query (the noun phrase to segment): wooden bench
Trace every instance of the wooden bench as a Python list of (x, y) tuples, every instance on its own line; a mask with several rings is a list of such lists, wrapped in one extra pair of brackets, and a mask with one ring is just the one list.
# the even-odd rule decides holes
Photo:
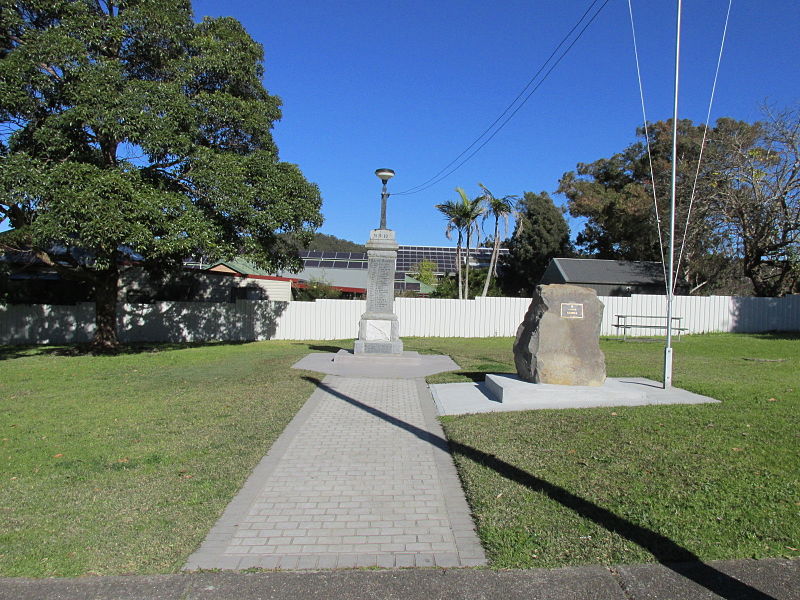
[[(666, 331), (667, 327), (666, 322), (667, 317), (662, 315), (637, 315), (615, 314), (615, 322), (613, 326), (623, 331), (623, 341), (627, 340), (627, 331), (630, 329), (657, 329)], [(682, 326), (682, 321), (683, 317), (672, 316), (672, 331), (677, 333), (677, 339), (680, 340), (681, 332), (688, 330)], [(659, 322), (653, 323), (654, 320)]]

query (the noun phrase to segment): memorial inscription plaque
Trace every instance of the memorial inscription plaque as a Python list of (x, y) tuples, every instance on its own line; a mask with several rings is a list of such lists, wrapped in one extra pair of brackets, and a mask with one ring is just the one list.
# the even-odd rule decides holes
[(561, 303), (561, 318), (583, 319), (583, 304), (577, 303)]
[(368, 266), (367, 309), (367, 313), (393, 314), (394, 275), (396, 263), (396, 259), (391, 257), (375, 256), (370, 256)]

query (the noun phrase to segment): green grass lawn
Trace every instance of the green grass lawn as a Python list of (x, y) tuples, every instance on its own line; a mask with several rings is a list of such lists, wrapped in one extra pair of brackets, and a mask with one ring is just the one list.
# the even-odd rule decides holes
[(73, 356), (51, 349), (0, 348), (0, 410), (0, 576), (72, 576), (84, 574), (158, 573), (176, 571), (197, 547), (255, 465), (313, 390), (313, 384), (301, 378), (311, 373), (289, 370), (294, 362), (309, 352), (309, 344), (289, 342), (178, 347), (160, 346), (158, 352), (144, 350), (112, 357)]
[[(112, 358), (75, 355), (68, 349), (0, 349), (0, 576), (51, 576), (175, 572), (198, 546), (246, 477), (314, 389), (306, 373), (288, 368), (307, 352), (352, 347), (352, 342), (274, 342), (142, 348)], [(444, 426), (456, 449), (456, 461), (493, 566), (552, 566), (593, 563), (626, 563), (653, 560), (653, 555), (609, 527), (624, 522), (662, 536), (702, 558), (797, 555), (791, 548), (800, 547), (798, 428), (800, 341), (797, 337), (712, 335), (688, 337), (676, 345), (674, 384), (724, 400), (721, 405), (523, 412), (444, 418)], [(406, 349), (449, 354), (464, 368), (458, 373), (437, 376), (430, 381), (480, 380), (486, 372), (512, 371), (511, 339), (406, 339)], [(603, 341), (610, 375), (660, 376), (661, 344)], [(539, 490), (563, 489), (562, 495), (535, 491), (497, 471), (498, 462), (515, 468), (542, 483)], [(596, 515), (576, 509), (574, 497), (594, 508)]]
[[(696, 556), (703, 560), (800, 555), (800, 338), (792, 336), (714, 334), (688, 337), (675, 344), (674, 385), (724, 401), (714, 405), (612, 408), (484, 414), (442, 418), (482, 540), (494, 567), (501, 568), (682, 560)], [(509, 339), (485, 340), (420, 340), (412, 343), (420, 349), (451, 354), (464, 370), (431, 378), (432, 382), (479, 380), (480, 371), (514, 371)], [(663, 343), (602, 341), (610, 376), (641, 376), (661, 380)]]

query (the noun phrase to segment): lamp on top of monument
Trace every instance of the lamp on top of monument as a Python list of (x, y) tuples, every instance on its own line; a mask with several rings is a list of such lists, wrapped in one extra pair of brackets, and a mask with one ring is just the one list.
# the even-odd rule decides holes
[(387, 229), (386, 224), (386, 207), (387, 199), (389, 195), (387, 191), (387, 183), (395, 174), (394, 170), (386, 168), (380, 168), (375, 171), (376, 176), (380, 178), (383, 184), (381, 199), (381, 217), (379, 229), (383, 230)]

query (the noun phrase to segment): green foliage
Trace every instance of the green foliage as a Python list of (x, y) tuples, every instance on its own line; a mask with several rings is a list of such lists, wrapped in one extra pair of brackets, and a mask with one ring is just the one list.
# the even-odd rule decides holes
[(569, 235), (569, 229), (562, 209), (557, 208), (547, 192), (536, 193), (526, 192), (517, 207), (517, 225), (513, 236), (508, 244), (509, 254), (504, 258), (503, 263), (501, 287), (507, 295), (529, 297), (538, 283), (551, 258), (556, 257), (570, 257), (573, 253)]
[[(800, 175), (796, 167), (800, 150), (800, 110), (775, 113), (767, 110), (768, 121), (752, 124), (721, 117), (714, 127), (696, 126), (689, 120), (679, 120), (676, 195), (676, 246), (683, 278), (697, 291), (732, 294), (742, 290), (739, 274), (748, 278), (755, 293), (762, 296), (782, 295), (800, 289), (795, 257), (800, 245)], [(576, 237), (579, 248), (599, 258), (631, 260), (662, 260), (662, 250), (669, 242), (670, 182), (671, 175), (672, 121), (659, 121), (637, 131), (640, 139), (610, 158), (578, 165), (576, 171), (563, 174), (558, 191), (567, 196), (570, 215), (587, 219), (584, 228)], [(655, 211), (654, 196), (659, 202)]]
[(439, 268), (436, 262), (426, 259), (413, 266), (409, 274), (412, 277), (425, 284), (433, 287), (437, 287), (437, 281), (436, 272)]
[(294, 289), (295, 300), (302, 301), (313, 301), (317, 299), (337, 299), (342, 297), (342, 291), (331, 286), (328, 282), (320, 280), (313, 279), (308, 282), (307, 287)]
[(500, 245), (501, 247), (500, 224), (502, 220), (504, 227), (504, 233), (506, 236), (510, 217), (516, 213), (515, 206), (515, 201), (519, 200), (518, 196), (509, 195), (499, 198), (495, 197), (490, 190), (480, 183), (478, 184), (484, 191), (483, 200), (484, 204), (483, 217), (483, 222), (488, 218), (494, 218), (494, 232), (492, 237), (493, 241), (492, 245), (493, 251), (491, 256), (489, 269), (482, 292), (482, 296), (487, 296), (489, 288), (492, 278), (498, 275), (497, 268)]
[(458, 283), (458, 298), (469, 298), (469, 293), (471, 289), (469, 285), (469, 260), (464, 260), (464, 276), (462, 280), (462, 257), (461, 250), (464, 239), (466, 239), (466, 252), (465, 256), (469, 256), (469, 251), (471, 244), (472, 236), (476, 235), (476, 246), (479, 242), (480, 230), (478, 220), (483, 213), (482, 204), (483, 200), (482, 196), (470, 200), (463, 188), (458, 187), (454, 189), (459, 195), (459, 200), (450, 200), (435, 206), (447, 219), (446, 235), (449, 240), (452, 232), (456, 231), (458, 235), (457, 241), (456, 264)]
[[(280, 162), (270, 129), (281, 116), (280, 101), (261, 85), (263, 50), (233, 18), (208, 19), (194, 24), (189, 1), (133, 0), (119, 4), (61, 0), (5, 3), (0, 15), (0, 122), (7, 133), (0, 148), (0, 216), (15, 229), (9, 245), (31, 248), (58, 269), (93, 282), (98, 290), (98, 332), (106, 344), (114, 344), (113, 320), (101, 323), (101, 314), (112, 314), (122, 248), (140, 254), (147, 263), (165, 266), (195, 252), (222, 259), (241, 254), (266, 270), (301, 267), (294, 251), (278, 234), (289, 231), (302, 239), (321, 223), (319, 190), (305, 179), (296, 165)], [(85, 250), (83, 261), (67, 256), (68, 265), (48, 254), (54, 245)]]
[(282, 234), (280, 237), (289, 243), (294, 245), (297, 250), (331, 251), (334, 252), (366, 252), (366, 247), (362, 244), (360, 244), (331, 235), (315, 232), (313, 234), (305, 235), (300, 239), (296, 236), (292, 234)]
[(366, 247), (362, 244), (358, 244), (354, 242), (336, 237), (336, 236), (319, 233), (317, 231), (313, 236), (307, 247), (308, 250), (343, 252), (366, 252)]
[[(601, 159), (589, 164), (579, 163), (576, 172), (564, 173), (557, 192), (567, 196), (570, 215), (587, 219), (584, 229), (576, 236), (577, 245), (585, 252), (598, 258), (625, 260), (660, 261), (659, 224), (663, 239), (667, 239), (668, 232), (672, 137), (672, 121), (649, 123), (647, 139), (643, 128), (636, 131), (641, 138), (621, 152), (607, 159)], [(684, 223), (703, 135), (703, 127), (694, 125), (690, 120), (681, 120), (678, 124), (679, 177), (677, 182), (679, 223)], [(651, 176), (648, 155), (648, 142), (650, 147), (655, 183)], [(655, 214), (653, 197), (654, 193), (659, 202), (659, 215)]]
[[(432, 298), (449, 298), (454, 299), (458, 298), (458, 284), (455, 277), (449, 276), (441, 279), (438, 283), (435, 290), (431, 295)], [(486, 280), (489, 270), (485, 268), (479, 269), (471, 269), (469, 282), (470, 288), (470, 297), (477, 297), (482, 295)], [(493, 278), (488, 288), (486, 296), (499, 296), (503, 295), (499, 285), (498, 280)]]

